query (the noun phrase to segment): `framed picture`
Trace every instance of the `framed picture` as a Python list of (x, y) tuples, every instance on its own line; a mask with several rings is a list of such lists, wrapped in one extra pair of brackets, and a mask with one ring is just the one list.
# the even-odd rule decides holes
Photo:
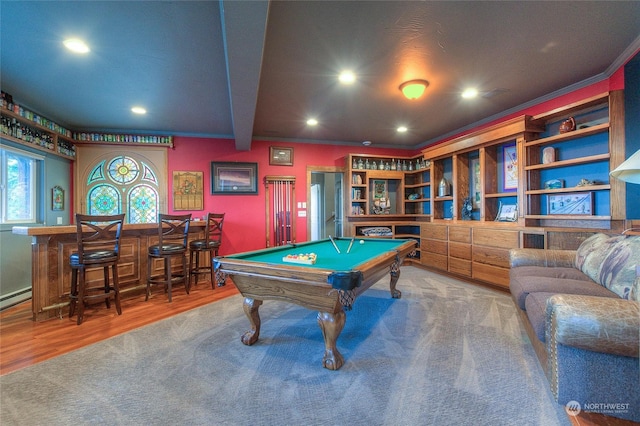
[(499, 210), (495, 220), (498, 221), (513, 222), (517, 221), (518, 214), (517, 211), (517, 205), (513, 204), (504, 204), (500, 203)]
[(505, 145), (503, 149), (503, 186), (505, 191), (510, 191), (517, 190), (518, 184), (518, 166), (516, 144)]
[(376, 199), (386, 198), (387, 188), (387, 180), (373, 180), (373, 198)]
[(272, 146), (270, 149), (270, 154), (269, 165), (280, 165), (293, 166), (293, 148), (277, 147)]
[(203, 183), (203, 172), (195, 171), (173, 171), (173, 209), (178, 211), (181, 210), (203, 210), (203, 200), (204, 196)]
[(58, 186), (54, 186), (51, 191), (52, 193), (52, 210), (55, 211), (60, 211), (64, 210), (64, 191), (62, 187)]
[(552, 194), (548, 195), (548, 213), (555, 215), (593, 215), (594, 209), (594, 201), (593, 192), (577, 192), (575, 193)]
[(229, 162), (211, 162), (211, 194), (258, 194), (257, 179), (257, 163)]

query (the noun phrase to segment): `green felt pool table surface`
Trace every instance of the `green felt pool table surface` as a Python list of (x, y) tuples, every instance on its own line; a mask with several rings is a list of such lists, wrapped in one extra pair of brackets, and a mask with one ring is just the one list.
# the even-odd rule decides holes
[[(348, 270), (356, 268), (360, 265), (371, 260), (380, 254), (395, 250), (407, 242), (407, 240), (397, 239), (364, 239), (356, 238), (348, 254), (347, 251), (351, 242), (351, 238), (333, 238), (340, 252), (338, 253), (329, 239), (300, 243), (226, 256), (227, 258), (281, 265), (298, 266), (312, 268), (334, 270)], [(308, 254), (314, 252), (317, 256), (316, 263), (312, 265), (301, 264), (283, 261), (284, 257), (288, 255)], [(365, 244), (360, 244), (361, 240)]]

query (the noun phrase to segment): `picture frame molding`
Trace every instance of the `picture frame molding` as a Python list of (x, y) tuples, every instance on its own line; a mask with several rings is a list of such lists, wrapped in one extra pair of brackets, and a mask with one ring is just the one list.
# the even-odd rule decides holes
[[(271, 146), (269, 153), (269, 164), (272, 165), (289, 166), (293, 166), (293, 159), (294, 151), (292, 147), (281, 147)], [(280, 157), (282, 154), (282, 158)]]
[(506, 145), (503, 148), (503, 188), (505, 192), (514, 191), (518, 190), (518, 168), (517, 147), (515, 143)]
[[(242, 162), (211, 162), (211, 194), (216, 195), (258, 195), (258, 163)], [(234, 185), (233, 181), (238, 183)]]
[(51, 207), (52, 211), (64, 211), (64, 205), (65, 197), (64, 190), (61, 186), (57, 185), (52, 187), (51, 192)]
[[(594, 194), (591, 190), (587, 192), (568, 192), (556, 194), (549, 194), (547, 198), (547, 211), (549, 215), (565, 215), (586, 216), (590, 216), (594, 214)], [(564, 202), (572, 203), (572, 199), (575, 205), (570, 211), (566, 211), (567, 206), (564, 205)]]

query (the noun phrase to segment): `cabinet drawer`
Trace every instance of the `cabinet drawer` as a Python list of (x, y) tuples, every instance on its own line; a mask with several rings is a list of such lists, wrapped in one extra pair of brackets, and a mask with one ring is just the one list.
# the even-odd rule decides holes
[(471, 260), (471, 244), (465, 244), (453, 242), (449, 242), (449, 256), (461, 259), (467, 260)]
[(449, 229), (449, 241), (452, 241), (464, 243), (471, 243), (471, 228), (467, 227), (463, 227), (451, 226)]
[(474, 262), (472, 268), (472, 278), (480, 280), (509, 289), (509, 269), (502, 268), (486, 264), (478, 263)]
[(471, 270), (472, 272), (471, 264), (472, 264), (470, 260), (463, 260), (455, 258), (449, 257), (449, 272), (469, 277), (471, 276)]
[(442, 255), (446, 256), (448, 253), (447, 246), (447, 242), (438, 240), (422, 239), (421, 242), (421, 251), (427, 253), (433, 253)]
[(507, 249), (494, 248), (490, 247), (476, 246), (474, 244), (473, 251), (473, 261), (479, 263), (497, 266), (505, 268), (510, 268), (509, 255), (509, 250)]
[(431, 238), (441, 240), (447, 240), (447, 225), (421, 225), (421, 238)]
[(422, 253), (421, 262), (423, 265), (445, 271), (448, 271), (448, 260), (447, 256), (440, 255), (431, 253)]
[(481, 229), (477, 228), (473, 230), (473, 241), (474, 245), (483, 245), (493, 247), (498, 247), (510, 249), (511, 248), (519, 248), (519, 235), (518, 231), (511, 230), (489, 229)]

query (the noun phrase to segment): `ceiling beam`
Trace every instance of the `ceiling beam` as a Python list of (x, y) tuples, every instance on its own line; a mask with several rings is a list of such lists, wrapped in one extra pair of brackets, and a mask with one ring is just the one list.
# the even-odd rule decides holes
[(250, 150), (253, 132), (253, 127), (258, 95), (262, 59), (265, 41), (269, 2), (265, 1), (244, 1), (224, 0), (220, 2), (223, 38), (227, 70), (227, 78), (236, 150)]

